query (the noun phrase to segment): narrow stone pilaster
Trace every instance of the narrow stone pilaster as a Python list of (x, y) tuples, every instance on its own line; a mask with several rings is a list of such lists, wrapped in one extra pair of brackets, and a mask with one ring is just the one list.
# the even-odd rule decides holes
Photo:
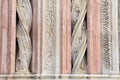
[(101, 55), (102, 63), (102, 73), (105, 74), (119, 74), (119, 57), (118, 42), (118, 5), (117, 7), (118, 3), (118, 0), (101, 0), (101, 15), (100, 13), (101, 21), (101, 53), (102, 57)]
[(41, 57), (42, 59), (42, 50), (41, 52), (42, 42), (41, 44), (42, 40), (42, 31), (41, 33), (42, 25), (42, 7), (41, 9), (42, 5), (42, 0), (33, 0), (31, 1), (33, 14), (32, 27), (32, 36), (31, 34), (32, 38), (32, 47), (33, 49), (32, 54), (32, 58), (31, 69), (32, 73), (37, 74), (41, 73), (41, 68), (42, 64), (41, 59), (42, 61)]
[(88, 50), (87, 53), (88, 51), (87, 57), (88, 55), (88, 61), (87, 59), (88, 63), (88, 73), (91, 74), (100, 74), (101, 72), (101, 26), (100, 22), (101, 24), (100, 15), (100, 11), (101, 11), (100, 7), (101, 5), (100, 0), (88, 0), (88, 3), (87, 8), (88, 6), (87, 10), (88, 8), (87, 17), (87, 23), (88, 21), (87, 25), (88, 29), (88, 33), (86, 34), (88, 34), (87, 38), (88, 36), (87, 44), (88, 42), (88, 47), (87, 45)]
[(0, 74), (14, 74), (15, 70), (15, 51), (16, 47), (15, 49), (16, 41), (16, 0), (0, 0)]
[(62, 41), (61, 45), (62, 43), (61, 50), (61, 62), (62, 60), (61, 64), (62, 68), (61, 66), (61, 73), (64, 74), (70, 74), (71, 72), (71, 15), (72, 17), (71, 12), (71, 0), (61, 0), (61, 15), (59, 16), (62, 16), (61, 21), (62, 25), (61, 26), (61, 35), (62, 33), (61, 38), (61, 43)]

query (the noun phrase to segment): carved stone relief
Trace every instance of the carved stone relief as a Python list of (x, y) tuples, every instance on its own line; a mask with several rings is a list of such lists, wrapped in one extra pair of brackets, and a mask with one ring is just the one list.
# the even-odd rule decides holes
[(55, 8), (54, 10), (55, 6), (55, 0), (43, 0), (43, 9), (44, 7), (43, 12), (44, 12), (43, 19), (43, 24), (44, 28), (43, 29), (43, 35), (44, 33), (43, 37), (44, 35), (43, 40), (44, 38), (43, 42), (43, 46), (45, 50), (43, 50), (44, 56), (42, 57), (44, 62), (43, 63), (43, 70), (44, 68), (43, 73), (50, 73), (54, 72), (55, 64), (54, 65), (55, 61), (55, 40), (56, 42), (55, 37), (55, 31), (56, 33), (55, 28)]
[(16, 67), (16, 72), (19, 73), (29, 73), (29, 68), (31, 59), (32, 49), (31, 45), (31, 41), (29, 33), (31, 29), (32, 15), (32, 11), (31, 7), (30, 2), (29, 0), (17, 0), (17, 10), (19, 21), (17, 25), (17, 38), (19, 49), (19, 53), (17, 54)]
[[(117, 20), (118, 22), (117, 18), (117, 0), (101, 0), (101, 44), (102, 60), (102, 73), (105, 74), (118, 74), (119, 72), (119, 59), (118, 55), (119, 57), (118, 48), (118, 25)], [(116, 5), (114, 5), (115, 3)]]
[(102, 48), (103, 60), (104, 58), (103, 62), (104, 60), (103, 65), (103, 72), (105, 70), (106, 73), (106, 70), (109, 71), (112, 69), (112, 64), (111, 66), (112, 62), (111, 58), (112, 59), (111, 57), (112, 55), (111, 56), (112, 52), (112, 34), (110, 32), (112, 31), (112, 27), (110, 23), (111, 23), (111, 12), (110, 7), (111, 5), (110, 4), (111, 2), (107, 0), (102, 0), (102, 12), (101, 17), (102, 25), (101, 30), (102, 34), (101, 35), (102, 39), (101, 43), (102, 41), (101, 45), (102, 44), (101, 46)]
[[(69, 36), (71, 37), (70, 28), (71, 30), (71, 25), (68, 25), (68, 23), (71, 23), (71, 19), (68, 18), (70, 18), (69, 13), (71, 8), (69, 7), (66, 8), (66, 3), (69, 4), (71, 2), (68, 0), (62, 0), (64, 1), (58, 0), (32, 0), (33, 8), (33, 23), (32, 30), (33, 30), (32, 34), (33, 50), (34, 50), (32, 55), (32, 72), (35, 73), (39, 73), (44, 75), (45, 74), (55, 74), (66, 73), (70, 73), (71, 71), (71, 60), (70, 62), (71, 57), (70, 56), (71, 52), (70, 50), (72, 49), (69, 48), (71, 44)], [(63, 9), (67, 9), (67, 12), (63, 11)], [(38, 12), (35, 11), (38, 10)], [(68, 1), (69, 3), (67, 3)], [(68, 12), (68, 15), (67, 14)], [(69, 19), (66, 19), (67, 18)], [(39, 44), (36, 44), (37, 43)], [(35, 65), (37, 66), (34, 66)]]
[(85, 53), (87, 45), (87, 40), (86, 27), (86, 23), (85, 19), (86, 11), (87, 0), (73, 0), (72, 3), (72, 27), (73, 31), (72, 36), (72, 59), (73, 67), (72, 72), (73, 74), (78, 73), (86, 73), (86, 67), (85, 63), (86, 64), (84, 59), (85, 55)]
[[(102, 74), (119, 74), (119, 61), (118, 40), (118, 26), (117, 17), (118, 19), (117, 12), (117, 5), (113, 4), (117, 4), (117, 0), (101, 0), (101, 4), (97, 5), (98, 4), (100, 0), (96, 1), (95, 6), (90, 6), (91, 8), (90, 9), (97, 6), (98, 7), (91, 10), (94, 10), (90, 12), (89, 12), (92, 17), (88, 17), (93, 20), (87, 25), (86, 17), (87, 11), (87, 6), (88, 0), (72, 0), (72, 9), (70, 13), (71, 8), (67, 8), (70, 7), (70, 0), (61, 0), (31, 0), (34, 5), (32, 9), (31, 6), (30, 0), (17, 0), (17, 11), (18, 16), (17, 31), (17, 39), (19, 50), (18, 48), (18, 52), (16, 55), (16, 63), (13, 67), (16, 65), (16, 72), (22, 74), (27, 73), (27, 74), (33, 71), (33, 73), (44, 74), (54, 74), (67, 73), (67, 74), (72, 72), (72, 74), (87, 74), (88, 64), (86, 60), (86, 56), (87, 42), (89, 36), (87, 36), (87, 27), (89, 24), (92, 28), (90, 33), (92, 33), (90, 36), (91, 40), (91, 44), (92, 46), (91, 51), (93, 59), (93, 64), (91, 60), (91, 62), (94, 66), (92, 70), (91, 68), (91, 73), (101, 73), (101, 68), (102, 70)], [(2, 65), (4, 62), (3, 56), (7, 62), (8, 58), (4, 55), (8, 55), (8, 52), (11, 52), (10, 57), (13, 55), (15, 59), (15, 55), (10, 51), (15, 50), (15, 47), (15, 24), (13, 24), (14, 28), (11, 28), (12, 25), (10, 25), (10, 29), (8, 26), (11, 22), (8, 20), (12, 18), (12, 14), (8, 19), (8, 14), (3, 14), (7, 12), (10, 14), (11, 8), (7, 9), (6, 10), (1, 13), (0, 12), (0, 17), (2, 17), (2, 19), (0, 23), (4, 27), (0, 27), (0, 36), (1, 40), (0, 44), (1, 48), (1, 52), (0, 71), (5, 73), (10, 72), (10, 73), (14, 73), (14, 68), (12, 68), (12, 62), (15, 62), (14, 59), (10, 59), (11, 61), (10, 65), (12, 70), (6, 69), (7, 70), (2, 70), (3, 67), (8, 67), (9, 63)], [(34, 27), (31, 29), (34, 29), (32, 35), (32, 37), (30, 38), (30, 34), (31, 26)], [(96, 13), (93, 11), (97, 10), (98, 9), (97, 17), (96, 18), (92, 15)], [(8, 1), (4, 3), (7, 8), (8, 6), (9, 8), (8, 3), (10, 4), (12, 2)], [(71, 29), (71, 15), (70, 17), (72, 11), (72, 31)], [(5, 8), (2, 4), (2, 9), (0, 6), (0, 10), (3, 10)], [(38, 41), (32, 43), (30, 39), (34, 38), (33, 41)], [(72, 56), (72, 71), (71, 68), (71, 54)], [(37, 66), (32, 66), (34, 68), (30, 69), (31, 68), (29, 67), (33, 64)], [(6, 21), (4, 25), (2, 24), (4, 21), (5, 17)], [(36, 21), (33, 21), (34, 26), (32, 26), (32, 21), (32, 20)], [(12, 41), (14, 41), (13, 46), (12, 48)], [(71, 44), (72, 46), (72, 55), (71, 52)], [(91, 4), (95, 2), (91, 0)], [(95, 25), (94, 22), (96, 20), (97, 23)], [(11, 29), (14, 29), (13, 34)], [(34, 14), (33, 16), (32, 13), (33, 10)], [(120, 19), (119, 21), (119, 27), (120, 25)], [(33, 48), (36, 51), (32, 51)], [(100, 58), (101, 56), (101, 60), (96, 58)], [(31, 60), (34, 60), (32, 64)], [(13, 9), (15, 12), (16, 8)], [(71, 30), (72, 32), (72, 36), (71, 35)], [(7, 47), (10, 46), (10, 49)], [(14, 35), (13, 37), (10, 35)], [(6, 36), (8, 37), (10, 38), (6, 38)], [(97, 49), (93, 49), (97, 47)], [(39, 10), (40, 8), (40, 11), (36, 11)], [(32, 16), (35, 18), (33, 19)], [(35, 56), (31, 56), (34, 55), (35, 53)], [(14, 40), (11, 39), (14, 38)], [(99, 40), (96, 39), (99, 38)], [(6, 47), (6, 49), (3, 48)], [(34, 52), (34, 54), (31, 53)], [(96, 43), (99, 42), (98, 44)], [(31, 47), (33, 46), (34, 48)], [(98, 66), (101, 65), (100, 67)]]
[[(89, 36), (88, 45), (89, 43), (88, 48), (88, 70), (89, 68), (88, 72), (91, 74), (119, 74), (119, 59), (118, 42), (118, 21), (117, 17), (118, 19), (117, 13), (118, 15), (117, 4), (117, 0), (90, 0), (88, 4), (89, 4), (88, 7), (88, 25), (87, 25), (89, 29), (88, 30), (88, 38)], [(95, 5), (92, 5), (93, 4)]]
[[(57, 7), (55, 6), (59, 5), (58, 6), (61, 4), (57, 2), (60, 0), (43, 0), (42, 11), (42, 15), (43, 13), (42, 18), (42, 74), (53, 74), (57, 73), (55, 72), (60, 73), (60, 69), (59, 71), (60, 67), (61, 66), (58, 66), (59, 69), (57, 69), (57, 64), (58, 65), (60, 65), (60, 61), (58, 57), (57, 59), (55, 58), (59, 55), (60, 57), (59, 51), (55, 51), (59, 49), (57, 48), (60, 48), (60, 46), (58, 47), (59, 44), (56, 43), (61, 43), (56, 41), (58, 40), (57, 36), (59, 37), (61, 36), (57, 34), (60, 34), (60, 30), (59, 33), (57, 32), (60, 26), (61, 25), (57, 25), (56, 23), (59, 19), (60, 22), (60, 19), (58, 18), (56, 18), (57, 13)], [(59, 10), (59, 6), (58, 8)], [(57, 60), (58, 58), (58, 62)], [(58, 12), (60, 13), (59, 11)]]

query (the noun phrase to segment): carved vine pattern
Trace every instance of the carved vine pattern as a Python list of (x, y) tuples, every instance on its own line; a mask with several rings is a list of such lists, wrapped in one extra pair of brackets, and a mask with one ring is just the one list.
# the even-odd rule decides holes
[(55, 47), (56, 49), (55, 42), (56, 38), (55, 35), (56, 37), (55, 33), (56, 34), (55, 30), (56, 32), (55, 19), (55, 9), (53, 8), (57, 7), (55, 5), (55, 0), (45, 0), (45, 18), (44, 16), (45, 20), (45, 34), (46, 38), (45, 39), (46, 48), (45, 55), (46, 53), (45, 57), (46, 55), (45, 61), (45, 65), (44, 69), (48, 72), (50, 73), (54, 73), (55, 71), (54, 72), (55, 68), (55, 54), (56, 56), (55, 51)]
[(102, 37), (101, 42), (102, 52), (103, 66), (103, 71), (106, 72), (107, 70), (107, 72), (112, 70), (112, 57), (111, 59), (112, 53), (112, 32), (111, 34), (112, 30), (111, 21), (111, 16), (110, 16), (112, 12), (111, 12), (110, 8), (111, 8), (110, 4), (111, 6), (110, 2), (111, 4), (110, 0), (102, 0), (102, 4), (101, 17), (101, 26), (102, 32), (101, 30), (102, 34), (101, 32), (101, 39)]

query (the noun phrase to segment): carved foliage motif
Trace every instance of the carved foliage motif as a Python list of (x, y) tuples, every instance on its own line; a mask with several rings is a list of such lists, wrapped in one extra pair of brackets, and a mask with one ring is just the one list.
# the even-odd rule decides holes
[(119, 74), (119, 57), (118, 42), (118, 10), (117, 8), (118, 0), (101, 0), (101, 43), (102, 51), (101, 49), (102, 53), (102, 70), (103, 74)]
[(56, 49), (55, 44), (56, 46), (55, 41), (56, 37), (55, 30), (56, 32), (55, 19), (55, 8), (54, 10), (55, 6), (55, 0), (44, 0), (42, 1), (46, 4), (43, 5), (43, 12), (44, 16), (43, 19), (44, 17), (43, 21), (43, 25), (44, 29), (43, 27), (44, 32), (44, 36), (43, 34), (44, 38), (45, 36), (43, 44), (45, 50), (46, 51), (42, 53), (47, 55), (44, 56), (45, 63), (44, 61), (43, 70), (43, 74), (44, 72), (47, 73), (54, 73), (55, 67), (55, 47)]
[(102, 37), (101, 42), (102, 52), (103, 66), (103, 71), (111, 71), (112, 69), (112, 63), (113, 65), (112, 60), (112, 56), (111, 58), (112, 54), (112, 33), (110, 32), (112, 32), (111, 17), (111, 8), (110, 10), (111, 6), (110, 2), (111, 3), (110, 1), (112, 0), (102, 0), (101, 15), (101, 33), (102, 31), (101, 35), (101, 39)]

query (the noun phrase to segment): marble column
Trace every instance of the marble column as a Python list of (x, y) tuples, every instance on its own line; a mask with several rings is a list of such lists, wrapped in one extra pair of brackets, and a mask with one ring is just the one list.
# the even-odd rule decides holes
[(62, 29), (61, 27), (62, 31), (61, 30), (62, 34), (61, 37), (62, 35), (61, 39), (62, 43), (62, 48), (61, 46), (62, 50), (62, 57), (61, 55), (62, 63), (61, 61), (62, 65), (62, 66), (61, 70), (62, 74), (70, 74), (71, 72), (71, 54), (72, 56), (71, 51), (71, 40), (72, 42), (71, 37), (71, 0), (61, 0), (61, 12), (62, 16), (61, 14), (62, 18), (61, 21), (62, 19), (62, 26), (61, 24)]
[(41, 43), (42, 39), (41, 41), (42, 38), (41, 33), (42, 35), (41, 31), (42, 27), (42, 17), (41, 19), (42, 15), (42, 12), (41, 14), (42, 8), (41, 10), (42, 4), (42, 0), (31, 0), (33, 14), (32, 27), (32, 49), (33, 47), (32, 54), (32, 60), (31, 69), (32, 73), (38, 74), (41, 73), (41, 65), (42, 67), (41, 58), (42, 53), (41, 50), (41, 45), (42, 47)]
[(88, 46), (88, 52), (87, 50), (88, 54), (87, 54), (88, 56), (88, 73), (91, 74), (100, 74), (101, 72), (101, 43), (100, 43), (101, 41), (100, 32), (101, 34), (100, 29), (101, 29), (100, 22), (100, 5), (101, 7), (100, 2), (100, 0), (88, 0), (88, 9), (87, 7), (88, 11), (87, 16), (87, 20), (88, 24), (87, 22), (88, 32), (88, 44), (87, 48)]
[(0, 74), (14, 74), (15, 70), (15, 51), (16, 47), (15, 49), (16, 41), (16, 0), (0, 0)]

